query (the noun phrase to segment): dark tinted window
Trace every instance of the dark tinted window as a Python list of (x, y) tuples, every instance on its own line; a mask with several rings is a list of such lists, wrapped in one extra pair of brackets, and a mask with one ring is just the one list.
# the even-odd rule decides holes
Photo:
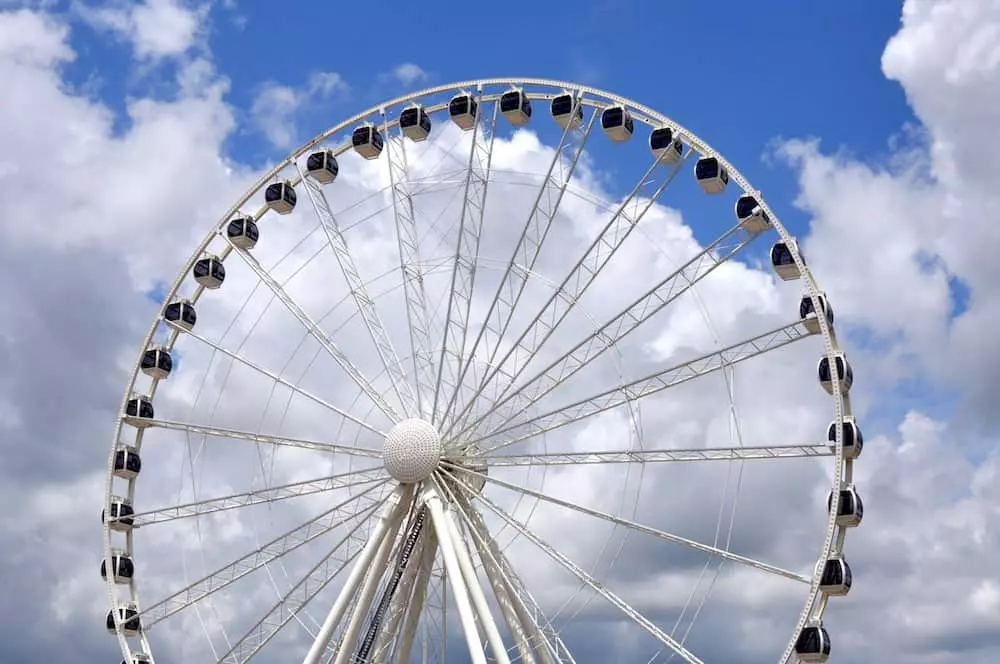
[(718, 176), (720, 170), (718, 162), (713, 156), (708, 158), (703, 158), (698, 160), (695, 171), (696, 178), (701, 179), (713, 178)]
[(603, 128), (608, 128), (617, 127), (623, 124), (624, 110), (618, 106), (604, 110), (602, 113), (601, 120)]
[(283, 186), (282, 183), (273, 183), (266, 188), (265, 193), (265, 200), (268, 202), (273, 202), (281, 199)]
[(464, 114), (469, 112), (470, 102), (472, 102), (471, 98), (467, 96), (461, 96), (452, 99), (449, 103), (449, 114), (452, 116)]
[(316, 152), (309, 155), (306, 164), (307, 170), (314, 171), (324, 169), (326, 165), (326, 153), (322, 152)]
[(522, 96), (520, 92), (512, 91), (502, 94), (500, 102), (500, 108), (501, 112), (507, 112), (517, 110), (521, 105)]
[(399, 122), (402, 127), (408, 127), (415, 126), (419, 120), (419, 110), (415, 108), (407, 108), (401, 113)]
[(551, 113), (555, 116), (567, 115), (571, 113), (573, 106), (573, 98), (569, 95), (561, 95), (553, 98), (551, 105)]
[(743, 219), (749, 217), (758, 206), (756, 199), (752, 196), (743, 196), (738, 199), (736, 209), (738, 218)]
[(674, 137), (670, 128), (659, 128), (650, 133), (650, 147), (654, 150), (661, 150), (670, 146)]
[(370, 132), (370, 127), (357, 127), (352, 134), (352, 145), (356, 147), (363, 145), (369, 142)]
[(790, 265), (794, 263), (794, 261), (790, 251), (784, 242), (779, 242), (772, 247), (771, 254), (771, 258), (772, 264), (777, 266), (784, 265)]
[(821, 576), (821, 584), (826, 586), (833, 585), (840, 585), (843, 581), (843, 571), (840, 565), (840, 562), (835, 560), (829, 560), (825, 563), (823, 572)]

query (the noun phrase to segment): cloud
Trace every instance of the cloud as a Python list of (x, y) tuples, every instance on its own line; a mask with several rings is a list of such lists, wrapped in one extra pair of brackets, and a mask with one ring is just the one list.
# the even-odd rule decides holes
[(801, 189), (798, 203), (813, 216), (812, 230), (805, 247), (824, 284), (844, 302), (837, 311), (848, 321), (871, 329), (883, 337), (902, 336), (904, 341), (895, 349), (907, 356), (910, 367), (936, 380), (946, 381), (962, 392), (965, 405), (975, 409), (979, 425), (996, 423), (992, 396), (1000, 386), (1000, 373), (982, 365), (982, 359), (1000, 354), (1000, 342), (988, 330), (1000, 321), (1000, 299), (994, 286), (1000, 278), (992, 247), (1000, 246), (1000, 231), (990, 220), (1000, 200), (995, 185), (1000, 169), (996, 153), (995, 128), (1000, 120), (998, 89), (1000, 65), (992, 36), (1000, 27), (1000, 16), (994, 2), (906, 2), (901, 30), (889, 41), (881, 62), (888, 78), (899, 81), (923, 126), (916, 141), (905, 142), (891, 163), (868, 163), (821, 151), (815, 142), (792, 141), (781, 150), (797, 170)]
[(416, 64), (407, 62), (399, 65), (393, 70), (393, 74), (400, 83), (405, 86), (410, 86), (416, 83), (421, 82), (427, 79), (428, 73)]
[(131, 44), (137, 59), (154, 61), (184, 55), (203, 38), (203, 22), (209, 9), (209, 4), (192, 5), (184, 0), (144, 0), (140, 2), (115, 2), (98, 7), (77, 3), (73, 5), (77, 14), (94, 28), (110, 32), (118, 38)]
[[(911, 402), (900, 420), (870, 436), (854, 476), (867, 506), (866, 520), (846, 541), (856, 583), (849, 597), (831, 602), (827, 618), (838, 661), (995, 662), (1000, 651), (994, 557), (1000, 542), (1000, 459), (987, 432), (1000, 379), (988, 358), (999, 356), (992, 324), (1000, 313), (993, 262), (996, 152), (992, 98), (999, 86), (990, 32), (1000, 21), (988, 3), (909, 3), (884, 59), (885, 73), (902, 84), (924, 126), (887, 164), (859, 162), (804, 139), (780, 149), (800, 181), (799, 203), (813, 218), (804, 248), (838, 314), (838, 330), (874, 332), (879, 349), (842, 334), (858, 371), (855, 408), (873, 412), (914, 372), (950, 381), (968, 410), (962, 416), (930, 412), (936, 392)], [(238, 129), (238, 113), (227, 104), (228, 82), (192, 39), (135, 47), (137, 58), (179, 57), (170, 101), (139, 97), (128, 102), (126, 130), (116, 132), (113, 110), (66, 87), (62, 67), (74, 58), (69, 25), (45, 13), (0, 12), (0, 74), (19, 93), (0, 108), (1, 178), (9, 195), (0, 200), (0, 442), (5, 453), (0, 498), (18, 510), (0, 522), (2, 585), (18, 602), (0, 624), (0, 662), (107, 659), (116, 647), (100, 626), (108, 606), (99, 577), (97, 517), (110, 429), (137, 342), (157, 308), (146, 294), (171, 280), (188, 253), (258, 173), (228, 156), (223, 147)], [(491, 472), (494, 476), (704, 541), (722, 543), (733, 510), (732, 550), (808, 573), (822, 535), (829, 465), (802, 459), (745, 464), (663, 464), (639, 477), (626, 467)], [(704, 555), (637, 534), (631, 536), (557, 508), (522, 500), (515, 514), (663, 627), (681, 632), (712, 586), (689, 642), (708, 661), (773, 662), (801, 605), (803, 588), (729, 563), (719, 570)], [(800, 292), (751, 262), (720, 267), (693, 298), (683, 298), (563, 391), (524, 407), (527, 416), (633, 375), (641, 375), (794, 316)], [(378, 446), (377, 437), (187, 336), (177, 346), (178, 367), (156, 397), (159, 416)], [(201, 299), (197, 331), (379, 425), (386, 423), (287, 310), (232, 256), (224, 288)], [(346, 461), (297, 450), (263, 452), (245, 442), (191, 437), (159, 430), (148, 433), (135, 500), (142, 509), (337, 472)], [(195, 529), (189, 520), (138, 531), (135, 550), (144, 601), (151, 601), (330, 506), (335, 495), (320, 495), (218, 514)], [(323, 320), (337, 342), (386, 388), (368, 333), (303, 195), (295, 214), (264, 217), (256, 256), (312, 315)], [(727, 445), (733, 441), (725, 382), (717, 375), (644, 400), (636, 433), (624, 408), (556, 432), (521, 450)], [(818, 346), (807, 342), (737, 369), (734, 387), (745, 444), (807, 442), (823, 436), (829, 404), (813, 378)], [(368, 162), (348, 153), (330, 197), (400, 355), (410, 361), (385, 161)], [(152, 631), (153, 649), (166, 659), (204, 659), (236, 637), (335, 544), (332, 533)], [(641, 224), (602, 279), (582, 299), (551, 347), (576, 338), (705, 244), (681, 212), (657, 206)], [(507, 552), (548, 611), (574, 650), (648, 658), (656, 644), (521, 538)], [(552, 153), (534, 134), (520, 131), (498, 138), (475, 316), (482, 317), (517, 232)], [(615, 206), (600, 165), (583, 164), (536, 268), (514, 329), (524, 326)], [(320, 72), (298, 86), (263, 86), (250, 118), (277, 146), (294, 141), (297, 115), (307, 99), (346, 92), (340, 75)], [(418, 219), (449, 211), (423, 230), (424, 259), (433, 264), (454, 252), (459, 180), (417, 192)], [(414, 177), (464, 167), (468, 137), (444, 122), (432, 142), (407, 146)], [(338, 588), (332, 583), (260, 660), (274, 662), (302, 649)], [(439, 267), (424, 277), (437, 295), (447, 294), (451, 273)], [(955, 316), (954, 278), (971, 290), (967, 310)], [(493, 486), (486, 495), (509, 508), (516, 497)], [(432, 320), (441, 325), (444, 297), (432, 301)], [(550, 140), (546, 123), (531, 128)]]
[(296, 115), (304, 106), (326, 100), (336, 94), (345, 94), (350, 90), (341, 76), (334, 72), (313, 72), (304, 85), (297, 87), (271, 82), (264, 84), (255, 95), (250, 111), (251, 118), (254, 125), (275, 147), (280, 149), (289, 148), (296, 139), (295, 125)]

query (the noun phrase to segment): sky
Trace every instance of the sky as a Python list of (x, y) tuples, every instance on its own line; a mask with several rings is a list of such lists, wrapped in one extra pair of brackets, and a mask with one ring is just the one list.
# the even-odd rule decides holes
[[(86, 2), (0, 0), (0, 76), (8, 90), (0, 110), (0, 305), (0, 499), (9, 507), (0, 523), (1, 661), (120, 661), (117, 642), (102, 629), (108, 598), (99, 576), (100, 526), (108, 447), (130, 368), (168, 285), (219, 218), (262, 174), (308, 138), (381, 101), (426, 87), (482, 77), (521, 76), (573, 81), (633, 98), (690, 129), (736, 164), (796, 238), (836, 312), (837, 332), (856, 372), (851, 401), (867, 440), (853, 477), (865, 502), (865, 521), (846, 538), (856, 586), (826, 611), (836, 662), (988, 663), (1000, 661), (1000, 460), (996, 395), (1000, 389), (1000, 268), (997, 263), (1000, 156), (1000, 3), (995, 0), (908, 0), (901, 2), (653, 2), (533, 3), (530, 7), (373, 3), (344, 10), (333, 3), (162, 0)], [(802, 291), (774, 279), (758, 246), (718, 273), (592, 373), (581, 374), (580, 396), (609, 381), (788, 322)], [(700, 591), (704, 560), (587, 526), (578, 517), (541, 506), (529, 525), (600, 572), (599, 577), (666, 627), (691, 617), (684, 600)], [(808, 566), (821, 542), (830, 467), (813, 460), (747, 464), (732, 549), (783, 565)], [(721, 507), (704, 503), (704, 490), (731, 481), (724, 470), (677, 465), (642, 479), (619, 467), (521, 478), (537, 489), (710, 542)], [(267, 384), (233, 372), (188, 338), (177, 347), (175, 373), (156, 406), (167, 415), (209, 414), (223, 424), (255, 430), (267, 420), (290, 435), (363, 440), (363, 430), (324, 421), (315, 407), (297, 400), (272, 418)], [(726, 566), (689, 637), (706, 662), (774, 662), (791, 632), (803, 598), (778, 582)], [(708, 202), (690, 183), (651, 209), (641, 237), (580, 306), (599, 320), (731, 224), (729, 203)], [(246, 332), (246, 353), (297, 375), (322, 394), (376, 418), (354, 387), (311, 370), (298, 322), (252, 301), (253, 272), (230, 260), (226, 287), (199, 305), (199, 335), (231, 340)], [(736, 374), (746, 444), (790, 443), (824, 436), (830, 403), (815, 384), (816, 346), (748, 362)], [(202, 532), (165, 529), (137, 539), (143, 593), (162, 596), (238, 547), (248, 550), (309, 506), (330, 505), (312, 496), (283, 511), (211, 522)], [(575, 599), (576, 580), (562, 577), (521, 539), (509, 551), (543, 606), (569, 606), (561, 633), (584, 652), (576, 661), (647, 661), (657, 648), (608, 605)], [(538, 273), (556, 279), (606, 220), (608, 204), (624, 196), (648, 160), (641, 138), (624, 149), (593, 140), (576, 176), (580, 190), (560, 210), (562, 244), (539, 262)], [(196, 457), (164, 436), (144, 457), (143, 499), (152, 504), (245, 490), (258, 479), (255, 452), (215, 441)], [(304, 551), (258, 586), (236, 585), (200, 611), (167, 622), (150, 637), (159, 662), (209, 659), (228, 637), (216, 623), (247, 627), (311, 559)], [(643, 404), (644, 445), (682, 438), (701, 448), (730, 435), (723, 386), (719, 380)], [(261, 263), (277, 263), (302, 302), (319, 308), (325, 282), (344, 288), (332, 258), (311, 266), (297, 282), (289, 275), (308, 247), (293, 247), (315, 225), (300, 208), (276, 229), (262, 225)], [(496, 161), (506, 172), (543, 173), (559, 135), (547, 119), (526, 131), (498, 130)], [(618, 413), (546, 440), (581, 451), (629, 444), (630, 415)], [(349, 235), (370, 274), (391, 270), (395, 240), (386, 215)], [(337, 184), (344, 218), (387, 177), (380, 165), (348, 156)], [(532, 204), (521, 187), (498, 184), (487, 226), (499, 245), (514, 231), (503, 223)], [(272, 458), (269, 480), (315, 477), (296, 450)], [(374, 362), (356, 317), (336, 332), (338, 342)], [(291, 636), (260, 656), (266, 663), (309, 642), (294, 623)], [(382, 315), (399, 341), (405, 320), (391, 292)], [(431, 147), (413, 149), (416, 173), (446, 158)], [(619, 566), (595, 554), (605, 541), (623, 547)], [(185, 485), (188, 464), (201, 464), (197, 482)], [(426, 206), (443, 205), (445, 193), (430, 192)], [(266, 398), (263, 415), (247, 405)], [(554, 402), (525, 405), (530, 414)]]

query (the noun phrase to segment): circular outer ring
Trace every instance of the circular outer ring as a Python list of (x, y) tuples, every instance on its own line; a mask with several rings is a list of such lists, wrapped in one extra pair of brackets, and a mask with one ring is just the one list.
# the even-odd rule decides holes
[[(230, 207), (193, 253), (173, 283), (141, 346), (117, 414), (108, 465), (104, 509), (109, 512), (114, 488), (114, 456), (123, 429), (125, 408), (140, 370), (140, 362), (163, 318), (164, 310), (207, 247), (224, 229), (233, 216), (256, 194), (286, 168), (293, 167), (302, 155), (362, 121), (376, 118), (383, 123), (382, 113), (390, 108), (448, 92), (475, 91), (480, 102), (494, 101), (512, 86), (521, 87), (529, 99), (545, 101), (568, 91), (577, 94), (582, 105), (598, 109), (614, 106), (624, 106), (635, 120), (652, 128), (669, 127), (702, 156), (715, 158), (726, 168), (730, 177), (746, 194), (753, 195), (780, 237), (787, 244), (805, 287), (803, 293), (812, 299), (814, 311), (820, 312), (820, 290), (791, 235), (761, 195), (731, 163), (695, 134), (673, 120), (649, 107), (616, 94), (592, 87), (565, 81), (537, 78), (483, 78), (441, 85), (402, 95), (356, 114), (322, 132), (296, 149), (266, 173)], [(842, 551), (847, 528), (836, 524), (840, 495), (838, 489), (851, 482), (853, 462), (843, 456), (843, 421), (851, 413), (848, 395), (841, 390), (839, 381), (832, 381), (832, 403), (836, 437), (832, 503), (829, 509), (824, 539), (817, 560), (821, 562)], [(828, 599), (818, 591), (823, 565), (815, 565), (808, 597), (779, 663), (792, 659), (796, 638), (805, 625), (821, 619)], [(834, 329), (825, 316), (816, 315), (825, 355), (833, 368), (839, 348)], [(114, 611), (117, 636), (123, 654), (128, 662), (133, 650), (123, 633), (118, 613)], [(104, 523), (103, 554), (106, 564), (111, 565), (112, 530)], [(111, 610), (121, 604), (113, 577), (106, 582)], [(129, 601), (139, 607), (134, 578), (129, 583)], [(141, 650), (153, 659), (144, 629), (140, 634)], [(172, 329), (164, 347), (171, 350), (180, 332)], [(350, 138), (332, 150), (337, 156), (350, 149)], [(136, 478), (128, 480), (127, 499), (133, 499)], [(446, 109), (447, 103), (429, 106), (425, 109), (430, 114)], [(189, 300), (195, 305), (205, 289), (199, 286)], [(126, 550), (131, 556), (133, 535), (130, 530), (126, 535)], [(141, 450), (142, 430), (136, 429), (134, 447)], [(252, 216), (258, 221), (267, 210), (262, 204)], [(159, 380), (153, 379), (148, 395), (153, 398)], [(224, 261), (232, 249), (228, 247), (217, 256)], [(387, 120), (388, 127), (395, 127), (399, 120)], [(302, 178), (289, 178), (295, 187)]]

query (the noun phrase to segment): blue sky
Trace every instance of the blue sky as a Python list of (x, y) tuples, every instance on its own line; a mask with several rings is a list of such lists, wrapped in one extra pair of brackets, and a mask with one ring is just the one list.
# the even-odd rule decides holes
[[(724, 151), (764, 191), (792, 196), (788, 174), (768, 167), (759, 160), (774, 139), (819, 136), (828, 144), (876, 160), (886, 153), (888, 140), (914, 119), (899, 85), (885, 80), (878, 63), (886, 41), (899, 26), (899, 3), (855, 0), (805, 4), (789, 0), (764, 3), (650, 2), (596, 2), (592, 4), (532, 3), (531, 11), (515, 17), (433, 9), (426, 3), (369, 3), (364, 9), (368, 27), (356, 29), (357, 13), (344, 14), (330, 3), (297, 3), (295, 10), (278, 10), (272, 3), (244, 1), (229, 9), (224, 2), (213, 6), (209, 43), (216, 64), (233, 84), (227, 100), (246, 112), (264, 82), (301, 85), (313, 71), (336, 71), (346, 78), (352, 93), (328, 106), (307, 108), (299, 119), (304, 136), (324, 128), (330, 118), (366, 107), (400, 91), (397, 83), (384, 77), (402, 62), (414, 62), (427, 73), (426, 85), (486, 76), (536, 76), (584, 82), (640, 100), (687, 125)], [(80, 56), (71, 69), (78, 84), (96, 75), (100, 80), (98, 94), (110, 107), (120, 109), (127, 95), (169, 93), (161, 78), (170, 74), (169, 67), (150, 71), (131, 67), (129, 44), (87, 31), (76, 31), (72, 40)], [(232, 137), (231, 156), (246, 162), (275, 154), (261, 138), (244, 131)]]
[[(858, 588), (829, 610), (839, 663), (992, 664), (1000, 659), (1000, 589), (994, 560), (1000, 545), (1000, 460), (996, 395), (1000, 387), (1000, 279), (997, 181), (1000, 177), (1000, 7), (995, 0), (681, 1), (495, 4), (398, 3), (268, 2), (244, 0), (64, 0), (20, 2), (0, 0), (0, 75), (16, 87), (0, 108), (0, 185), (27, 195), (0, 199), (0, 308), (23, 316), (0, 316), (0, 447), (19, 462), (0, 470), (0, 503), (24, 505), (38, 520), (0, 523), (0, 569), (21, 570), (42, 541), (53, 542), (47, 559), (0, 585), (34, 603), (0, 619), (0, 663), (10, 664), (75, 656), (113, 653), (115, 646), (96, 626), (106, 610), (93, 556), (76, 564), (81, 551), (98, 549), (95, 507), (77, 497), (103, 492), (106, 440), (118, 406), (127, 363), (186, 253), (239, 192), (292, 147), (348, 116), (406, 91), (479, 77), (522, 76), (575, 81), (633, 98), (687, 126), (739, 167), (803, 244), (817, 279), (831, 296), (841, 341), (852, 354), (857, 383), (851, 397), (868, 442), (854, 475), (866, 502), (866, 523), (847, 539)], [(719, 285), (718, 299), (757, 321), (798, 303), (797, 285), (773, 283), (768, 267)], [(732, 212), (694, 188), (670, 196), (701, 244), (732, 224)], [(791, 393), (746, 415), (791, 428), (814, 415), (812, 394)], [(768, 514), (783, 500), (808, 516), (811, 499), (790, 498), (782, 481), (758, 478), (741, 514)], [(649, 153), (599, 140), (587, 145), (603, 175), (644, 167)], [(775, 521), (761, 525), (762, 554), (777, 556), (816, 547)], [(137, 8), (155, 6), (194, 31), (187, 35), (175, 24), (135, 29)], [(762, 620), (785, 605), (762, 585), (746, 620)], [(197, 347), (175, 351), (175, 376), (204, 360)], [(55, 611), (63, 639), (26, 618)], [(818, 497), (820, 480), (803, 474), (796, 487)], [(50, 163), (68, 164), (55, 179), (37, 177)], [(83, 391), (66, 377), (68, 365), (89, 382)], [(547, 120), (530, 127), (550, 139), (555, 124)], [(766, 636), (769, 625), (727, 627)], [(48, 403), (62, 403), (66, 417), (51, 418)], [(170, 567), (148, 550), (144, 565)], [(747, 256), (761, 262), (768, 247), (756, 247)], [(622, 178), (609, 186), (626, 190), (635, 179)], [(341, 164), (360, 168), (361, 159), (349, 154)], [(110, 133), (102, 123), (105, 108), (113, 114)], [(199, 329), (213, 325), (208, 305)], [(96, 165), (79, 168), (81, 153)]]

